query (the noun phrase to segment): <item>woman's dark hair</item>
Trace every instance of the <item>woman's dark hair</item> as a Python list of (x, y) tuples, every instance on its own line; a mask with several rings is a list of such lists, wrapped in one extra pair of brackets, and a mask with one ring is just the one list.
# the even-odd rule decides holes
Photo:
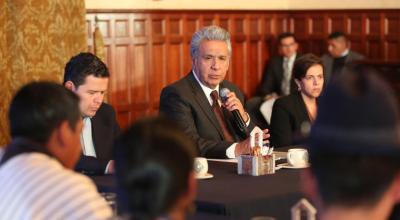
[(305, 77), (306, 74), (309, 68), (315, 65), (321, 65), (323, 68), (323, 64), (321, 59), (313, 54), (309, 53), (304, 55), (303, 55), (297, 59), (296, 60), (293, 67), (292, 72), (293, 78), (299, 80), (300, 80)]
[(103, 78), (110, 77), (109, 72), (107, 67), (104, 62), (103, 62), (96, 56), (87, 52), (83, 53), (83, 52), (71, 58), (65, 67), (64, 78), (63, 85), (68, 81), (72, 81), (77, 88), (84, 83), (87, 76), (92, 75), (96, 77)]
[(193, 164), (195, 153), (195, 149), (193, 144), (184, 134), (176, 124), (163, 118), (145, 118), (139, 120), (125, 131), (116, 141), (115, 152), (116, 175), (118, 188), (117, 190), (118, 212), (121, 215), (127, 215), (136, 220), (148, 220), (153, 219), (161, 215), (166, 214), (188, 188), (188, 182), (189, 176), (193, 169)]
[(26, 138), (41, 144), (45, 144), (48, 140), (54, 129), (58, 127), (64, 120), (68, 121), (71, 128), (75, 129), (76, 123), (80, 120), (79, 99), (77, 95), (58, 84), (50, 82), (32, 82), (22, 87), (13, 98), (10, 105), (9, 114), (10, 132), (12, 138), (21, 137)]

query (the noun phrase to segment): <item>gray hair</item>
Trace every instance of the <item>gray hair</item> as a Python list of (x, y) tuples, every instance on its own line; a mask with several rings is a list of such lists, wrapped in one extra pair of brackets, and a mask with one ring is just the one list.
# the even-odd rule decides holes
[(193, 35), (190, 46), (190, 52), (192, 59), (197, 58), (199, 50), (200, 43), (204, 40), (208, 40), (209, 41), (213, 40), (224, 41), (227, 45), (228, 51), (228, 55), (231, 56), (232, 48), (231, 49), (230, 34), (226, 30), (218, 26), (212, 25), (213, 26), (208, 26), (201, 29), (195, 33)]

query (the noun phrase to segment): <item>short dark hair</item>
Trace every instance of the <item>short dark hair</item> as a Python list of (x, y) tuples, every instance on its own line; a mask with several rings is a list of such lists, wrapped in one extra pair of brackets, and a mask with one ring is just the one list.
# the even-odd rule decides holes
[(300, 79), (304, 78), (309, 68), (315, 65), (321, 65), (323, 68), (322, 60), (318, 57), (313, 54), (309, 53), (303, 55), (297, 59), (296, 58), (292, 71), (294, 80), (295, 79), (302, 80)]
[(53, 130), (59, 126), (64, 120), (68, 121), (71, 128), (75, 130), (76, 124), (81, 117), (79, 107), (79, 97), (62, 86), (52, 82), (32, 82), (22, 87), (13, 98), (10, 105), (9, 114), (10, 133), (12, 138), (21, 137), (26, 138), (41, 144), (46, 144)]
[(189, 174), (192, 172), (195, 153), (195, 149), (194, 145), (175, 123), (164, 118), (144, 118), (139, 120), (125, 131), (116, 141), (115, 150), (115, 159), (117, 184), (118, 186), (117, 192), (118, 210), (119, 214), (131, 216), (134, 220), (149, 220), (168, 212), (171, 207), (175, 204), (177, 200), (188, 188), (188, 184)]
[(87, 76), (92, 75), (96, 77), (105, 78), (110, 76), (109, 71), (105, 63), (101, 61), (98, 57), (90, 53), (86, 52), (83, 52), (71, 58), (65, 67), (64, 78), (63, 85), (68, 81), (72, 81), (77, 88), (84, 83)]
[(329, 40), (337, 39), (339, 38), (343, 38), (347, 40), (347, 36), (346, 34), (342, 32), (336, 31), (337, 32), (332, 32), (328, 37)]
[(284, 32), (280, 34), (277, 39), (279, 44), (281, 44), (281, 41), (286, 38), (291, 37), (293, 38), (296, 43), (297, 41), (295, 35), (291, 32)]

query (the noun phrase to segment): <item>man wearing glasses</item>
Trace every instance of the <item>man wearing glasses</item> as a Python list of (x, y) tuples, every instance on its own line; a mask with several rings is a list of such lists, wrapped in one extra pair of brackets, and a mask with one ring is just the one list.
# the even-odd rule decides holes
[(294, 61), (300, 56), (297, 52), (298, 48), (298, 44), (293, 33), (287, 32), (278, 35), (279, 50), (279, 54), (270, 58), (262, 78), (261, 84), (259, 86), (257, 95), (246, 102), (246, 108), (258, 126), (263, 127), (267, 127), (271, 117), (272, 107), (274, 100), (281, 96), (288, 95), (293, 91), (298, 90), (294, 82), (291, 78)]
[(286, 32), (278, 35), (279, 49), (280, 55), (272, 57), (269, 62), (265, 72), (264, 71), (262, 82), (259, 89), (259, 94), (266, 99), (274, 97), (275, 98), (279, 96), (286, 95), (290, 94), (290, 92), (296, 89), (294, 84), (291, 80), (291, 72), (295, 59), (299, 57), (299, 55), (297, 52), (298, 48), (298, 44), (293, 33)]

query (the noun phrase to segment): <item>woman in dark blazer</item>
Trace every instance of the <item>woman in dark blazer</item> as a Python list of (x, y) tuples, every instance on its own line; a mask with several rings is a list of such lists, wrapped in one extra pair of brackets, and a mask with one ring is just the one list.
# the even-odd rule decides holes
[(271, 119), (271, 136), (270, 140), (272, 146), (277, 147), (292, 145), (296, 136), (302, 136), (308, 133), (311, 124), (317, 116), (317, 99), (320, 95), (322, 91), (324, 83), (323, 67), (321, 59), (312, 54), (305, 54), (296, 60), (292, 71), (292, 76), (298, 88), (298, 92), (295, 92), (290, 95), (277, 99), (273, 107)]

